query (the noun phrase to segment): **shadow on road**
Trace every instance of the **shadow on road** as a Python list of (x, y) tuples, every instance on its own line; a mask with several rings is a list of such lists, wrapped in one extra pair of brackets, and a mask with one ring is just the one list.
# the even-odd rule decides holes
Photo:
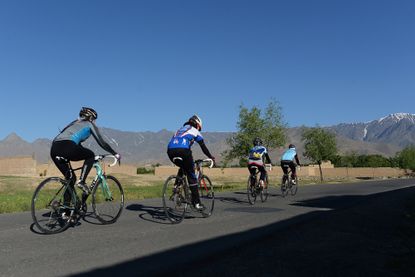
[(144, 220), (156, 223), (163, 224), (171, 224), (171, 223), (166, 216), (163, 207), (157, 207), (147, 206), (139, 204), (131, 204), (126, 207), (127, 210), (143, 212), (139, 214), (139, 217)]
[[(159, 207), (147, 206), (139, 204), (132, 204), (126, 207), (127, 210), (143, 212), (139, 214), (139, 217), (144, 220), (147, 221), (160, 224), (173, 224), (173, 223), (169, 221), (164, 211), (164, 207)], [(194, 212), (190, 206), (189, 207), (184, 219), (189, 219), (203, 217), (200, 213)]]
[[(406, 262), (406, 256), (412, 263), (415, 258), (415, 247), (402, 249), (405, 238), (400, 235), (400, 228), (415, 227), (405, 216), (404, 203), (415, 196), (415, 186), (403, 189), (364, 196), (354, 196), (350, 195), (318, 198), (295, 203), (292, 205), (332, 209), (315, 211), (262, 227), (200, 242), (129, 261), (109, 267), (94, 270), (78, 276), (105, 276), (119, 274), (126, 276), (149, 276), (171, 274), (182, 276), (212, 276), (212, 274), (224, 274), (232, 276), (387, 276), (415, 276), (415, 269)], [(160, 208), (132, 205), (127, 208), (148, 213), (157, 218), (161, 215)], [(415, 245), (415, 238), (411, 237)]]
[[(224, 203), (236, 204), (240, 204), (250, 206), (252, 206), (249, 202), (248, 200), (246, 191), (238, 191), (232, 193), (236, 195), (236, 197), (215, 197), (215, 200), (218, 200)], [(276, 193), (275, 194), (274, 189), (269, 189), (269, 193), (268, 197), (281, 197), (281, 194)]]

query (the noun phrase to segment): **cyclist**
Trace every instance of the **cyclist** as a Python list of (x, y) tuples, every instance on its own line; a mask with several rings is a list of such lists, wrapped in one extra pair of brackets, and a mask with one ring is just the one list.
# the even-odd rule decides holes
[(290, 144), (287, 150), (282, 154), (281, 161), (281, 167), (284, 173), (284, 174), (288, 174), (288, 170), (287, 165), (290, 167), (291, 171), (291, 178), (293, 183), (295, 183), (296, 175), (296, 165), (300, 166), (300, 164), (296, 150), (296, 148), (294, 144)]
[[(195, 140), (199, 144), (204, 154), (215, 162), (215, 158), (211, 154), (205, 144), (202, 136), (200, 132), (202, 129), (202, 120), (197, 115), (193, 115), (175, 134), (171, 139), (168, 145), (167, 153), (171, 161), (179, 167), (178, 176), (182, 177), (184, 173), (188, 176), (187, 177), (192, 196), (192, 204), (197, 210), (201, 211), (205, 208), (201, 202), (198, 189), (198, 181), (195, 173), (194, 164), (191, 148)], [(172, 160), (177, 157), (182, 158), (182, 161)]]
[(88, 186), (85, 183), (87, 177), (95, 161), (95, 156), (94, 152), (87, 148), (84, 148), (81, 143), (85, 141), (92, 134), (94, 138), (101, 147), (113, 155), (119, 160), (120, 159), (120, 155), (112, 149), (112, 148), (102, 137), (95, 123), (98, 115), (94, 109), (83, 106), (79, 113), (79, 118), (68, 125), (56, 136), (52, 143), (50, 154), (52, 159), (57, 167), (65, 177), (68, 180), (72, 178), (69, 166), (66, 162), (61, 161), (61, 157), (71, 161), (77, 161), (84, 160), (77, 186), (81, 188), (86, 194), (90, 193)]
[[(267, 151), (266, 147), (262, 146), (262, 140), (258, 137), (256, 137), (253, 141), (253, 143), (254, 147), (249, 151), (248, 162), (248, 168), (250, 172), (251, 176), (254, 176), (255, 172), (256, 169), (253, 167), (257, 167), (260, 172), (260, 186), (264, 188), (265, 186), (265, 181), (264, 183), (267, 173), (264, 164), (264, 160), (265, 160), (267, 164), (271, 164), (271, 161)], [(254, 182), (253, 178), (250, 183)]]

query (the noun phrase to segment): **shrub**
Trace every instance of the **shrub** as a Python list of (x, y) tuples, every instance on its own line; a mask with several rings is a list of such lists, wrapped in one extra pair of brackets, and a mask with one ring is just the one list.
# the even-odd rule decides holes
[(137, 174), (154, 174), (155, 170), (154, 168), (138, 167), (137, 170)]

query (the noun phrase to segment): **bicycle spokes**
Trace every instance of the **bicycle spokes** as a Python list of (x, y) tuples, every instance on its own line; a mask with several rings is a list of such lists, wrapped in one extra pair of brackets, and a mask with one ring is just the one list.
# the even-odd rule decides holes
[(92, 206), (95, 214), (100, 221), (104, 224), (114, 223), (117, 220), (121, 213), (124, 205), (124, 193), (122, 187), (120, 183), (115, 177), (109, 175), (99, 179), (97, 184), (94, 187), (92, 193)]
[(48, 178), (41, 183), (36, 189), (32, 199), (32, 218), (38, 229), (44, 233), (55, 233), (60, 232), (69, 227), (71, 217), (74, 213), (75, 209), (76, 199), (75, 194), (63, 179), (57, 178)]
[(184, 217), (186, 210), (188, 204), (186, 200), (186, 195), (184, 186), (180, 184), (180, 180), (178, 180), (176, 176), (170, 176), (166, 181), (163, 187), (162, 197), (163, 199), (163, 205), (165, 213), (168, 219), (173, 223), (178, 223), (182, 221)]

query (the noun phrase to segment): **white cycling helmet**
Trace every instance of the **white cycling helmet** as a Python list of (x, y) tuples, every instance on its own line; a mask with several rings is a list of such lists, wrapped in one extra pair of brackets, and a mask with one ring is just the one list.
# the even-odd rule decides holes
[(199, 127), (199, 131), (203, 130), (202, 129), (202, 121), (200, 117), (196, 115), (193, 115), (188, 121), (189, 123), (193, 123), (195, 125)]

